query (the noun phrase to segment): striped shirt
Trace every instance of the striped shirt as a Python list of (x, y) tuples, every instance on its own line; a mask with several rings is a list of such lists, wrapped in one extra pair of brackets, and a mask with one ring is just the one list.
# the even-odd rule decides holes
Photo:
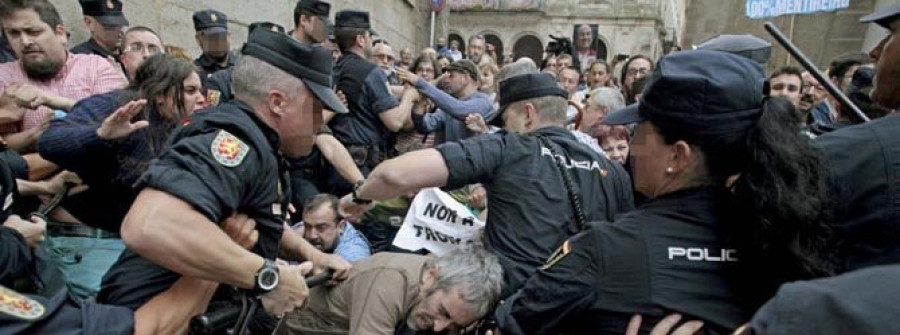
[[(116, 89), (124, 88), (128, 83), (123, 73), (112, 66), (108, 60), (96, 55), (86, 55), (69, 53), (66, 63), (55, 77), (48, 81), (36, 81), (27, 76), (19, 61), (0, 64), (0, 91), (13, 84), (28, 84), (52, 94), (72, 99), (79, 100), (90, 96), (109, 92)], [(22, 120), (14, 123), (0, 124), (0, 134), (9, 134), (19, 132), (40, 126), (44, 121), (50, 109), (44, 106), (34, 110), (27, 110)]]

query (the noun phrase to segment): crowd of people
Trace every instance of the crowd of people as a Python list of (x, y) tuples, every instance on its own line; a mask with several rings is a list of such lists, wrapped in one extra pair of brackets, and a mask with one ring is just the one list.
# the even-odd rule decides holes
[[(90, 40), (74, 45), (56, 8), (46, 0), (0, 0), (0, 195), (4, 200), (0, 222), (0, 334), (170, 334), (202, 331), (190, 326), (192, 318), (238, 306), (254, 306), (213, 326), (221, 333), (306, 334), (638, 334), (725, 334), (897, 334), (893, 303), (900, 297), (898, 198), (900, 107), (900, 6), (890, 6), (861, 20), (888, 29), (888, 36), (869, 53), (849, 52), (837, 56), (824, 71), (787, 66), (765, 73), (773, 45), (753, 35), (720, 35), (690, 50), (674, 49), (659, 59), (635, 54), (608, 61), (577, 47), (548, 49), (542, 60), (501, 54), (480, 35), (471, 36), (465, 49), (443, 37), (424, 49), (398, 48), (376, 34), (369, 12), (349, 9), (335, 12), (325, 0), (297, 0), (291, 30), (271, 22), (253, 22), (245, 45), (232, 46), (227, 14), (214, 9), (197, 10), (192, 18), (201, 55), (193, 59), (180, 46), (166, 44), (152, 27), (130, 25), (120, 0), (79, 0)], [(486, 224), (475, 240), (439, 256), (425, 246), (411, 251), (393, 244), (420, 190), (439, 187)], [(305, 277), (327, 272), (326, 285), (308, 287)], [(588, 44), (592, 27), (583, 24), (576, 31)]]

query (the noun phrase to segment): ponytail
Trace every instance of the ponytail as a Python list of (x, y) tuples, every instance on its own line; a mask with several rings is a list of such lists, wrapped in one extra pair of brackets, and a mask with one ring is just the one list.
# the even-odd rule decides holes
[(801, 133), (799, 116), (789, 101), (779, 98), (765, 98), (757, 124), (746, 131), (711, 137), (699, 137), (683, 130), (657, 127), (667, 144), (683, 139), (703, 153), (707, 173), (702, 183), (716, 185), (727, 188), (738, 211), (723, 229), (725, 242), (741, 251), (735, 271), (743, 276), (754, 278), (751, 299), (767, 299), (774, 294), (780, 284), (788, 281), (808, 279), (831, 275), (834, 271), (829, 242), (831, 233), (828, 190), (826, 175), (816, 151), (810, 146), (808, 137)]
[(817, 153), (809, 144), (809, 139), (798, 129), (799, 121), (793, 106), (784, 99), (767, 99), (763, 103), (763, 110), (757, 124), (737, 146), (747, 149), (740, 150), (746, 159), (737, 179), (729, 187), (739, 206), (745, 211), (746, 220), (730, 229), (731, 239), (741, 250), (743, 267), (757, 275), (761, 273), (771, 274), (770, 283), (773, 295), (778, 285), (786, 281), (815, 278), (833, 274), (834, 266), (830, 253), (833, 249), (829, 244), (831, 232), (828, 190), (825, 172)]

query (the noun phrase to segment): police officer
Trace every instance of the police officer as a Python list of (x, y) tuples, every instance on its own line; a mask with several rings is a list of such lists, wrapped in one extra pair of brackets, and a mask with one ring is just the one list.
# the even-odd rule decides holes
[[(900, 165), (896, 164), (900, 159), (900, 139), (896, 135), (900, 130), (900, 117), (895, 113), (874, 121), (840, 130), (818, 137), (813, 145), (822, 152), (828, 165), (828, 172), (833, 182), (833, 191), (837, 200), (836, 220), (839, 224), (838, 232), (845, 240), (840, 253), (842, 270), (848, 271), (870, 266), (900, 262), (900, 228), (897, 224), (900, 219), (900, 212), (895, 204), (900, 194), (900, 182), (896, 177), (900, 172)], [(900, 5), (892, 5), (864, 17), (862, 22), (872, 22), (889, 30), (889, 34), (869, 54), (877, 61), (874, 88), (871, 95), (873, 101), (890, 110), (900, 109), (900, 83), (897, 79), (900, 74)]]
[(500, 112), (508, 132), (489, 134), (458, 142), (444, 144), (436, 148), (414, 151), (383, 163), (374, 170), (366, 182), (342, 199), (341, 207), (344, 213), (355, 217), (367, 209), (372, 200), (385, 200), (427, 187), (457, 188), (480, 182), (486, 187), (488, 196), (488, 224), (485, 231), (485, 245), (497, 255), (504, 270), (504, 297), (514, 291), (549, 257), (553, 250), (567, 238), (579, 232), (584, 224), (579, 218), (590, 220), (612, 220), (615, 214), (633, 209), (630, 181), (622, 168), (580, 143), (564, 127), (567, 92), (558, 86), (552, 75), (536, 73), (516, 76), (502, 82), (500, 86)]
[(123, 3), (119, 0), (80, 0), (85, 24), (91, 33), (91, 38), (87, 41), (77, 45), (70, 50), (77, 54), (94, 54), (106, 58), (113, 57), (117, 57), (119, 52), (119, 43), (122, 37), (123, 27), (128, 26), (129, 22), (124, 15), (123, 10)]
[(640, 207), (611, 222), (600, 222), (562, 244), (544, 266), (528, 280), (524, 287), (497, 308), (495, 315), (502, 334), (622, 334), (634, 313), (655, 321), (674, 311), (705, 321), (705, 329), (726, 334), (745, 322), (753, 311), (784, 281), (828, 275), (827, 246), (821, 241), (825, 227), (825, 181), (818, 169), (819, 161), (798, 129), (791, 103), (781, 99), (763, 99), (764, 74), (759, 66), (748, 58), (717, 51), (694, 51), (671, 54), (663, 58), (649, 78), (640, 103), (608, 115), (603, 122), (612, 125), (638, 123), (631, 147), (635, 188), (650, 199)]
[[(329, 123), (336, 138), (345, 145), (365, 175), (389, 155), (387, 139), (390, 134), (398, 131), (409, 121), (415, 92), (407, 91), (399, 102), (389, 93), (386, 83), (388, 78), (371, 60), (372, 36), (377, 34), (371, 28), (368, 12), (351, 10), (337, 12), (335, 20), (335, 37), (342, 54), (337, 64), (335, 76), (337, 83), (337, 89), (346, 95), (350, 114), (336, 115)], [(342, 187), (347, 193), (351, 186), (340, 180), (333, 180), (333, 182), (347, 184)], [(326, 122), (331, 117), (326, 114)]]
[[(206, 99), (210, 106), (215, 106), (222, 102), (233, 100), (232, 79), (233, 67), (232, 67), (213, 73), (206, 82)], [(248, 28), (248, 32), (251, 36), (254, 29), (261, 28), (284, 34), (285, 30), (283, 26), (269, 22), (261, 21), (251, 23)]]
[(193, 14), (193, 22), (196, 33), (195, 38), (202, 51), (201, 56), (194, 60), (194, 65), (198, 67), (198, 73), (204, 88), (208, 86), (207, 82), (210, 76), (219, 71), (233, 67), (235, 64), (235, 58), (230, 49), (230, 35), (227, 24), (227, 16), (222, 12), (212, 9), (198, 11)]
[[(317, 129), (321, 126), (321, 109), (323, 104), (337, 112), (347, 112), (330, 88), (332, 62), (329, 51), (321, 47), (301, 44), (283, 34), (257, 28), (242, 49), (243, 56), (235, 67), (235, 100), (194, 115), (190, 123), (169, 136), (169, 149), (152, 163), (136, 185), (142, 190), (122, 226), (122, 238), (129, 250), (107, 275), (97, 301), (136, 308), (172, 284), (180, 275), (219, 282), (247, 290), (260, 298), (265, 312), (276, 317), (301, 305), (305, 299), (306, 289), (300, 268), (275, 264), (274, 259), (280, 252), (293, 259), (312, 254), (311, 245), (300, 243), (302, 236), (284, 230), (290, 194), (283, 157), (298, 157), (310, 152)], [(238, 210), (247, 213), (256, 223), (259, 241), (250, 253), (233, 242), (214, 224)], [(344, 278), (349, 267), (340, 263), (324, 266), (337, 270), (335, 277)], [(251, 329), (264, 330), (275, 326), (272, 319), (251, 325)]]
[[(295, 38), (298, 42), (310, 44), (323, 42), (325, 38), (324, 34), (330, 22), (328, 18), (331, 5), (325, 2), (314, 0), (302, 0), (297, 3), (294, 11), (296, 28), (289, 35)], [(212, 74), (206, 82), (207, 100), (212, 106), (233, 99), (231, 85), (233, 68), (228, 68)], [(253, 30), (260, 27), (267, 29), (284, 33), (284, 27), (270, 22), (253, 22), (248, 28), (248, 33), (252, 34)]]

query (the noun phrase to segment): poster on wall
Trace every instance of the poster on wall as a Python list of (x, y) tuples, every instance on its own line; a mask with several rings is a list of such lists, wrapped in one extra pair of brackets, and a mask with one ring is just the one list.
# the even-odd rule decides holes
[(584, 72), (592, 61), (599, 58), (605, 60), (606, 56), (606, 52), (605, 47), (601, 47), (601, 43), (599, 39), (598, 24), (576, 24), (573, 29), (573, 39), (575, 47), (575, 54), (581, 67), (581, 71)]

